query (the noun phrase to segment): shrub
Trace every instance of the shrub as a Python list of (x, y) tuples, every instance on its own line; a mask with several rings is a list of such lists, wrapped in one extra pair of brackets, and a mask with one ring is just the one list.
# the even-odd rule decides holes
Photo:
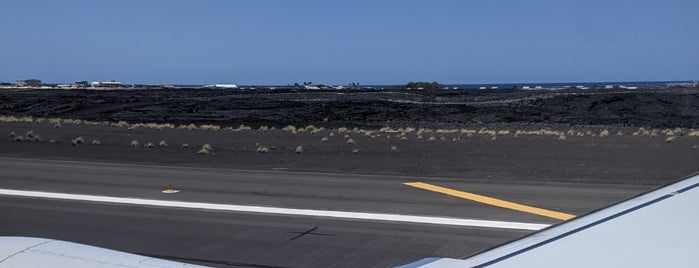
[(295, 152), (296, 154), (300, 154), (304, 152), (304, 151), (303, 147), (299, 145), (299, 146), (296, 147)]
[(497, 140), (497, 136), (492, 136), (490, 140), (491, 142), (495, 142)]
[(20, 135), (18, 137), (17, 135), (14, 139), (16, 140), (14, 141), (20, 142), (24, 140), (24, 137)]
[(166, 141), (165, 140), (161, 140), (158, 145), (161, 147), (167, 147), (168, 145)]
[(346, 139), (350, 139), (351, 138), (349, 134), (345, 134), (344, 137)]
[(95, 139), (93, 139), (91, 143), (93, 144), (91, 145), (100, 145), (101, 143), (99, 140)]
[(259, 153), (267, 153), (269, 150), (269, 148), (264, 146), (258, 146), (257, 151)]
[(58, 142), (54, 139), (52, 139), (48, 142), (51, 143), (55, 143)]
[(675, 136), (668, 136), (665, 141), (666, 143), (670, 143), (674, 141), (675, 140)]
[(335, 136), (334, 132), (331, 132), (331, 134), (330, 132), (328, 136), (330, 137), (334, 137)]
[(394, 152), (398, 152), (398, 150), (397, 146), (394, 145), (390, 147), (390, 151), (396, 153)]
[(24, 135), (28, 138), (33, 138), (34, 136), (35, 135), (33, 130), (30, 130)]
[(268, 131), (269, 129), (269, 127), (265, 125), (263, 125), (259, 127), (258, 130), (259, 131)]
[(130, 147), (131, 146), (135, 148), (138, 147), (140, 143), (136, 140), (132, 140), (130, 143)]
[(349, 144), (355, 144), (355, 141), (351, 138), (349, 139), (348, 139), (346, 143)]
[(185, 149), (188, 148), (189, 148), (189, 144), (187, 143), (183, 143), (181, 146), (181, 148)]
[(358, 154), (360, 152), (359, 149), (353, 149), (352, 153), (354, 154)]
[(610, 132), (606, 129), (602, 130), (599, 134), (600, 137), (605, 137), (609, 136)]
[(78, 137), (73, 140), (78, 144), (80, 144), (84, 143), (84, 141), (82, 137)]
[(209, 155), (210, 153), (210, 151), (203, 148), (201, 149), (198, 151), (197, 150), (197, 154), (202, 155)]
[(16, 133), (14, 132), (10, 132), (10, 137), (14, 138), (15, 136), (16, 138)]
[(120, 121), (116, 123), (115, 126), (123, 128), (125, 127), (129, 127), (130, 126), (128, 122), (124, 121)]
[(436, 137), (432, 136), (431, 135), (428, 139), (428, 141), (433, 142), (435, 142), (436, 141)]
[(325, 142), (329, 141), (329, 138), (327, 137), (322, 137), (321, 140), (321, 142)]
[(146, 143), (145, 147), (149, 148), (153, 148), (154, 146), (155, 145), (151, 142), (147, 142), (149, 143)]

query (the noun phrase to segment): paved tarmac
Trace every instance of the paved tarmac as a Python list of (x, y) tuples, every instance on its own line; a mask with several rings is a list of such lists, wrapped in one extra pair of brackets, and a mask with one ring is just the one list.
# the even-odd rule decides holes
[[(0, 196), (0, 235), (36, 236), (72, 241), (129, 252), (220, 267), (387, 267), (411, 262), (426, 257), (443, 257), (462, 258), (527, 234), (532, 231), (349, 219), (185, 209), (6, 196)], [(452, 179), (310, 173), (275, 171), (246, 171), (225, 169), (158, 166), (10, 158), (0, 158), (0, 188), (7, 189), (195, 202), (357, 212), (382, 213), (553, 224), (560, 220), (492, 206), (407, 186), (402, 183), (418, 181), (570, 214), (580, 215), (648, 190), (648, 186), (598, 184), (535, 183), (510, 183)], [(176, 194), (161, 194), (170, 182), (180, 192)]]

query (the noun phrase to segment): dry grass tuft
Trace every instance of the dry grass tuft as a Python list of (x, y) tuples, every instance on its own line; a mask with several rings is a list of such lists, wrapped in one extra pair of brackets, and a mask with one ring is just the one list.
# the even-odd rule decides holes
[(52, 139), (48, 142), (51, 143), (55, 143), (58, 142), (54, 139)]
[(9, 134), (11, 138), (12, 138), (16, 137), (16, 133), (14, 132), (10, 132), (10, 134)]
[(168, 145), (168, 144), (165, 140), (161, 140), (158, 145), (161, 147), (167, 147)]
[(349, 129), (345, 127), (341, 127), (337, 129), (337, 132), (340, 133), (346, 133), (348, 130)]
[(257, 150), (255, 150), (259, 153), (265, 153), (269, 152), (269, 148), (265, 146), (258, 146)]
[(665, 140), (666, 143), (670, 143), (674, 141), (676, 137), (674, 136), (668, 136)]
[(15, 136), (14, 139), (15, 141), (20, 142), (24, 141), (24, 137), (20, 135), (19, 136)]
[(397, 146), (394, 145), (390, 147), (390, 151), (394, 153), (397, 152), (398, 152), (398, 150)]
[(295, 152), (296, 154), (300, 154), (304, 152), (304, 150), (302, 146), (300, 145), (296, 147)]
[(189, 144), (187, 143), (183, 143), (180, 147), (184, 149), (185, 149), (189, 148)]
[(202, 148), (203, 149), (210, 151), (214, 151), (213, 150), (212, 146), (208, 143), (207, 143), (203, 145)]
[(202, 145), (201, 149), (197, 152), (197, 154), (202, 155), (208, 155), (212, 153), (213, 149), (211, 145), (207, 143), (207, 144)]
[(84, 139), (82, 137), (78, 137), (73, 140), (78, 144), (82, 144), (84, 143)]
[(117, 126), (115, 127), (119, 127), (123, 128), (126, 127), (126, 128), (130, 127), (130, 124), (128, 122), (124, 121), (120, 121), (113, 125)]
[(321, 140), (321, 142), (328, 142), (329, 140), (329, 138), (327, 137), (322, 137)]
[(603, 129), (605, 130), (600, 131), (599, 136), (602, 137), (606, 137), (610, 135), (610, 133), (607, 129)]
[[(200, 125), (199, 129), (204, 130), (217, 131), (221, 129), (221, 127), (217, 125), (205, 124), (201, 124), (203, 125)], [(242, 125), (241, 126), (242, 128)]]
[(436, 140), (436, 137), (434, 136), (430, 136), (428, 139), (428, 141), (433, 142), (437, 141)]
[(30, 130), (26, 132), (25, 136), (28, 138), (33, 138), (34, 136), (35, 135), (33, 130)]
[(292, 134), (297, 134), (297, 128), (295, 126), (291, 125), (288, 125), (283, 128), (282, 127), (282, 131), (291, 133)]
[(156, 146), (151, 142), (147, 142), (145, 146), (145, 147), (150, 148), (152, 148)]
[(133, 140), (130, 142), (130, 146), (135, 148), (139, 146), (140, 144), (137, 140)]
[(358, 155), (360, 151), (358, 150), (360, 149), (353, 149), (352, 153), (356, 155), (357, 153)]
[(269, 127), (265, 125), (263, 125), (259, 127), (258, 130), (259, 131), (268, 131), (269, 129)]
[(350, 138), (345, 142), (348, 144), (355, 144), (355, 143), (354, 139)]
[(699, 137), (699, 130), (696, 130), (692, 129), (692, 131), (691, 129), (687, 135), (690, 137)]
[(497, 135), (508, 135), (510, 134), (510, 130), (499, 130), (498, 132), (497, 130)]
[(93, 139), (91, 143), (93, 145), (100, 145), (101, 143), (99, 140), (95, 139)]
[(182, 125), (178, 126), (178, 129), (196, 130), (199, 128), (194, 124), (189, 124), (187, 125)]

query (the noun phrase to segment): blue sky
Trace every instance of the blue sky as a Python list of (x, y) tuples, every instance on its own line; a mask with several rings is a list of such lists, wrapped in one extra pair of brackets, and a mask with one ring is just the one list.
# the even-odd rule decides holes
[(333, 84), (356, 82), (364, 84), (401, 84), (410, 81), (438, 81), (444, 83), (471, 83), (698, 80), (699, 74), (699, 1), (592, 0), (508, 1), (491, 0), (417, 1), (316, 1), (108, 0), (3, 0), (0, 10), (0, 82), (28, 78), (38, 78), (48, 82), (97, 81), (112, 79), (133, 83), (204, 84), (208, 83), (279, 84), (308, 81)]

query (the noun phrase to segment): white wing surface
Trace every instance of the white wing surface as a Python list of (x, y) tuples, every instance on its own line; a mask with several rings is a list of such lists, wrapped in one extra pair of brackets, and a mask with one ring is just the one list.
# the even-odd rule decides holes
[(206, 266), (201, 266), (170, 261), (112, 250), (81, 244), (43, 238), (23, 237), (0, 237), (0, 268), (30, 268), (43, 267), (66, 268), (86, 268), (90, 267), (101, 268), (111, 268), (115, 267), (124, 268), (197, 268)]
[(422, 267), (426, 268), (443, 267), (469, 267), (486, 268), (521, 267), (696, 267), (699, 241), (699, 174), (689, 178), (646, 193), (617, 204), (548, 228), (525, 237), (465, 259), (430, 258), (402, 266), (403, 268)]

